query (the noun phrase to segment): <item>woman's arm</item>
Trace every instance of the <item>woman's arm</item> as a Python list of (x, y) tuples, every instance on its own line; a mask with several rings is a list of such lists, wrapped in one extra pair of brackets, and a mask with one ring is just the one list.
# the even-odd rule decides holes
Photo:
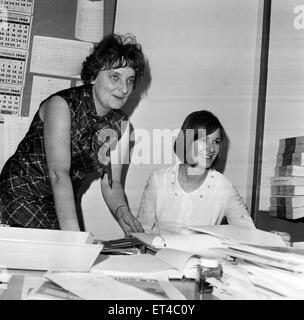
[(144, 232), (143, 228), (139, 222), (132, 214), (127, 203), (125, 193), (121, 184), (121, 176), (123, 164), (128, 164), (129, 158), (129, 124), (126, 128), (122, 137), (117, 144), (115, 150), (111, 151), (112, 182), (112, 189), (108, 183), (108, 178), (105, 174), (101, 182), (101, 188), (104, 199), (107, 205), (117, 221), (127, 236), (129, 236), (131, 232)]
[(54, 96), (44, 103), (40, 110), (40, 115), (44, 123), (44, 139), (48, 169), (54, 197), (56, 213), (58, 218), (60, 229), (67, 230), (80, 230), (77, 217), (73, 189), (69, 173), (71, 164), (71, 140), (70, 136), (71, 122), (70, 112), (67, 104), (65, 100), (58, 96)]
[(245, 204), (242, 198), (239, 194), (235, 186), (231, 185), (231, 188), (229, 196), (226, 210), (225, 214), (227, 218), (229, 224), (247, 227), (252, 229), (256, 227), (255, 226), (249, 214)]
[(112, 189), (109, 185), (107, 176), (105, 175), (101, 181), (101, 188), (104, 199), (107, 205), (117, 221), (127, 236), (129, 236), (131, 232), (144, 232), (143, 228), (139, 222), (132, 214), (127, 203), (124, 191), (121, 184), (119, 177), (121, 173), (121, 165), (112, 165)]

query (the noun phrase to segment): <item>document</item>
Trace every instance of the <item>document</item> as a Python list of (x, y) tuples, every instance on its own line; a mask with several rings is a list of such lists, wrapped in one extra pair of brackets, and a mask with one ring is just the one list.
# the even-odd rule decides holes
[(77, 8), (75, 30), (75, 38), (83, 41), (94, 42), (100, 42), (103, 37), (104, 30), (103, 26), (104, 26), (104, 0), (97, 1), (83, 0), (78, 0), (77, 4)]
[[(108, 258), (92, 267), (90, 271), (93, 272), (102, 272), (108, 275), (137, 276), (148, 277), (152, 277), (156, 275), (164, 275), (171, 279), (180, 279), (183, 277), (194, 279), (196, 278), (197, 268), (200, 262), (201, 255), (197, 255), (189, 252), (174, 249), (162, 248), (157, 251), (155, 255), (147, 254), (142, 254), (130, 256), (120, 255), (108, 256)], [(217, 254), (217, 259), (225, 258), (226, 255)], [(210, 256), (203, 255), (203, 257), (210, 257), (214, 258), (215, 255), (211, 252)]]
[(216, 225), (212, 226), (190, 227), (189, 228), (196, 231), (214, 236), (224, 240), (231, 241), (237, 243), (241, 243), (257, 245), (266, 246), (277, 246), (286, 247), (286, 245), (280, 236), (276, 234), (257, 229), (250, 229), (245, 227), (230, 225)]
[(66, 290), (52, 282), (42, 278), (42, 282), (37, 286), (31, 289), (28, 293), (23, 299), (28, 300), (83, 300), (83, 299)]
[(91, 52), (93, 45), (90, 43), (79, 41), (39, 36), (35, 35), (33, 39), (32, 53), (30, 71), (34, 73), (38, 73), (69, 77), (79, 77), (81, 70), (83, 61)]
[(197, 269), (200, 263), (200, 256), (198, 255), (194, 255), (191, 253), (184, 251), (164, 248), (157, 251), (155, 257), (160, 260), (167, 263), (167, 264), (172, 266), (178, 270), (181, 274), (187, 278), (196, 279)]
[(0, 161), (1, 169), (10, 156), (15, 152), (18, 145), (26, 133), (29, 127), (28, 118), (26, 117), (4, 117), (0, 122), (0, 134), (1, 132), (0, 147), (1, 151), (0, 154)]
[(271, 266), (263, 263), (264, 261), (254, 261), (244, 260), (241, 258), (234, 261), (228, 260), (222, 264), (223, 274), (221, 282), (211, 278), (206, 280), (213, 286), (213, 295), (221, 299), (246, 300), (269, 300), (304, 299), (304, 282), (303, 273), (293, 272), (281, 268), (281, 266)]
[(55, 93), (61, 90), (69, 88), (71, 85), (71, 80), (66, 79), (62, 79), (50, 77), (43, 77), (34, 75), (33, 77), (31, 95), (31, 99), (29, 117), (31, 122), (42, 101), (49, 97), (50, 95)]
[(132, 235), (148, 245), (159, 249), (162, 248), (167, 248), (180, 250), (189, 252), (195, 254), (206, 254), (206, 252), (211, 255), (210, 248), (218, 247), (222, 247), (222, 240), (218, 237), (212, 235), (199, 233), (195, 234), (186, 234), (188, 235), (172, 233), (163, 235), (152, 233), (133, 233)]
[[(88, 300), (165, 300), (170, 299), (164, 291), (163, 287), (161, 286), (162, 280), (153, 279), (155, 280), (144, 279), (120, 278), (117, 280), (102, 274), (88, 273), (66, 272), (68, 273), (54, 273), (46, 275), (49, 280), (53, 282), (83, 299)], [(166, 285), (172, 288), (173, 286), (167, 283)]]
[(150, 254), (141, 254), (137, 255), (112, 255), (108, 256), (105, 260), (95, 265), (91, 268), (90, 272), (102, 272), (105, 274), (113, 276), (119, 275), (120, 276), (131, 276), (152, 277), (158, 275), (164, 275), (170, 278), (174, 278), (179, 279), (183, 277), (183, 273), (177, 270), (174, 266), (167, 263), (163, 260), (159, 259), (155, 256)]

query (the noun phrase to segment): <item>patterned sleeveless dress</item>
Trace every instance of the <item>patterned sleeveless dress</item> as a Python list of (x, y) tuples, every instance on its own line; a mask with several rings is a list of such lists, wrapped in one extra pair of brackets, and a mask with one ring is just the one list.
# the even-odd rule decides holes
[[(0, 222), (15, 226), (19, 226), (31, 228), (60, 229), (55, 209), (54, 200), (47, 165), (43, 133), (43, 123), (37, 111), (27, 133), (18, 146), (16, 151), (8, 160), (3, 167), (0, 178)], [(60, 91), (54, 94), (63, 97), (69, 106), (71, 118), (71, 163), (70, 174), (75, 196), (82, 182), (88, 174), (97, 171), (102, 179), (106, 173), (110, 187), (112, 185), (112, 176), (110, 158), (110, 151), (121, 137), (124, 125), (128, 119), (125, 113), (120, 110), (112, 110), (103, 117), (97, 115), (93, 98), (92, 85), (89, 84)]]

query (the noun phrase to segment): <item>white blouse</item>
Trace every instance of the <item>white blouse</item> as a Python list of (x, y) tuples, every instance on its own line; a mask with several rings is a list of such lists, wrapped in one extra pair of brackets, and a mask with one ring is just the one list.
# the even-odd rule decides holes
[(178, 171), (179, 163), (167, 168), (162, 168), (153, 172), (150, 176), (144, 189), (138, 214), (138, 218), (146, 231), (150, 231), (164, 233), (170, 230), (190, 226), (194, 226), (213, 225), (220, 224), (224, 216), (226, 216), (229, 224), (255, 228), (254, 224), (248, 212), (243, 200), (234, 186), (224, 175), (214, 170), (209, 170), (206, 179), (199, 188), (191, 192), (185, 192), (180, 185), (178, 179)]

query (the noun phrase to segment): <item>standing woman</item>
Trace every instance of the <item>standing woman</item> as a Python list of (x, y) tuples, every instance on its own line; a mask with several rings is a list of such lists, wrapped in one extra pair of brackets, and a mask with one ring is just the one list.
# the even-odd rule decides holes
[(34, 228), (73, 230), (80, 230), (76, 212), (75, 199), (81, 183), (88, 174), (95, 171), (99, 173), (101, 180), (101, 189), (105, 202), (125, 233), (138, 232), (143, 230), (139, 222), (130, 212), (121, 183), (121, 175), (122, 163), (111, 164), (111, 160), (114, 149), (124, 150), (121, 144), (123, 140), (128, 143), (128, 119), (126, 114), (120, 110), (125, 104), (139, 79), (144, 74), (145, 62), (141, 47), (132, 35), (121, 35), (111, 34), (103, 39), (83, 64), (81, 75), (84, 85), (57, 92), (42, 102), (34, 118), (26, 135), (19, 145), (15, 153), (6, 163), (0, 176), (0, 212), (3, 222), (10, 225)]

